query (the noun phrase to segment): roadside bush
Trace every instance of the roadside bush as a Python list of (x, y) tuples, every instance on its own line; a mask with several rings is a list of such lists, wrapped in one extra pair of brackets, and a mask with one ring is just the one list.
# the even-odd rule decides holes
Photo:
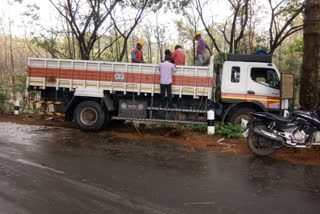
[(181, 124), (181, 126), (180, 127), (187, 130), (194, 131), (205, 131), (207, 130), (207, 126), (206, 125), (194, 124)]
[(244, 136), (242, 134), (244, 130), (242, 126), (240, 125), (234, 125), (231, 123), (222, 123), (217, 126), (216, 127), (216, 133), (218, 134), (225, 135), (230, 138), (239, 138)]
[(0, 85), (0, 113), (4, 113), (8, 112), (10, 104), (9, 106), (8, 102), (9, 98), (9, 94), (8, 89), (3, 86)]
[(14, 91), (18, 94), (18, 99), (20, 102), (20, 111), (24, 111), (24, 110), (28, 103), (25, 101), (27, 101), (26, 92), (26, 83), (27, 77), (26, 73), (22, 73), (24, 74), (17, 74), (16, 77), (16, 83), (14, 87)]
[(149, 126), (152, 128), (159, 128), (176, 129), (186, 131), (206, 131), (207, 129), (206, 125), (192, 124), (183, 124), (169, 123), (163, 122), (161, 123), (154, 123)]

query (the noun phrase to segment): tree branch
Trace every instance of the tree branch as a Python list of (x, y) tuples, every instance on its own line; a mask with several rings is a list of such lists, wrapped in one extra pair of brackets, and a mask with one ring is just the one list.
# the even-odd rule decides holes
[(96, 54), (93, 58), (95, 61), (98, 57), (98, 56), (102, 54), (116, 42), (122, 37), (120, 36), (118, 36), (118, 37), (103, 49), (100, 53)]
[(238, 44), (243, 37), (244, 35), (244, 31), (248, 21), (248, 9), (249, 1), (251, 0), (245, 0), (245, 4), (243, 5), (242, 10), (244, 10), (244, 20), (243, 18), (243, 14), (241, 17), (241, 28), (239, 36), (235, 39), (235, 43), (234, 48), (236, 50), (238, 46)]
[[(200, 0), (194, 0), (194, 1), (192, 1), (192, 3), (195, 7), (200, 17), (200, 19), (205, 28), (205, 30), (212, 41), (217, 51), (220, 52), (220, 49), (217, 44), (216, 41), (210, 31), (204, 20), (203, 16), (203, 12), (202, 7), (200, 1)], [(194, 2), (195, 1), (195, 4), (194, 3)]]

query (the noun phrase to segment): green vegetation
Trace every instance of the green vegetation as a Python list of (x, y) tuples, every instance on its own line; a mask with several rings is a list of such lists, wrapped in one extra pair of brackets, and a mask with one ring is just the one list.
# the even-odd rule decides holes
[[(173, 129), (190, 132), (206, 132), (207, 128), (207, 126), (206, 125), (188, 124), (184, 124), (166, 123), (152, 123), (150, 127), (152, 128), (156, 128)], [(216, 126), (216, 134), (224, 135), (230, 138), (239, 138), (244, 136), (242, 134), (244, 130), (241, 125), (234, 125), (230, 123), (222, 123)]]
[(11, 106), (8, 102), (9, 97), (9, 93), (8, 89), (1, 85), (0, 86), (0, 113), (7, 113), (12, 105)]
[(150, 127), (153, 128), (176, 129), (180, 130), (179, 129), (187, 131), (205, 131), (207, 130), (207, 126), (206, 125), (192, 124), (183, 124), (169, 123), (163, 122), (161, 123), (152, 123)]
[(234, 125), (230, 123), (222, 123), (217, 126), (216, 127), (216, 133), (218, 134), (225, 135), (230, 138), (239, 138), (244, 136), (242, 134), (244, 130), (242, 126), (240, 125)]

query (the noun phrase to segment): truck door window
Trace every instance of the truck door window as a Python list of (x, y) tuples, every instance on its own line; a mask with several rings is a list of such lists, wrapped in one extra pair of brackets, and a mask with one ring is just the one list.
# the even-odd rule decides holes
[(280, 83), (279, 78), (276, 71), (274, 69), (268, 68), (252, 68), (251, 71), (251, 79), (254, 81), (266, 86), (271, 87), (276, 89), (280, 89)]
[(231, 78), (231, 82), (238, 83), (240, 82), (240, 67), (232, 67)]

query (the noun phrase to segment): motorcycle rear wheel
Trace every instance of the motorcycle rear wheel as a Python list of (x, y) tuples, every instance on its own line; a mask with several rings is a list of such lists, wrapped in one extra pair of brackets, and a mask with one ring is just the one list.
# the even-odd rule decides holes
[(256, 129), (268, 130), (267, 129), (266, 125), (262, 124), (255, 124), (250, 130), (247, 139), (247, 143), (250, 150), (254, 155), (263, 157), (268, 156), (270, 156), (275, 150), (274, 146), (272, 141), (257, 134), (253, 132), (254, 127)]

